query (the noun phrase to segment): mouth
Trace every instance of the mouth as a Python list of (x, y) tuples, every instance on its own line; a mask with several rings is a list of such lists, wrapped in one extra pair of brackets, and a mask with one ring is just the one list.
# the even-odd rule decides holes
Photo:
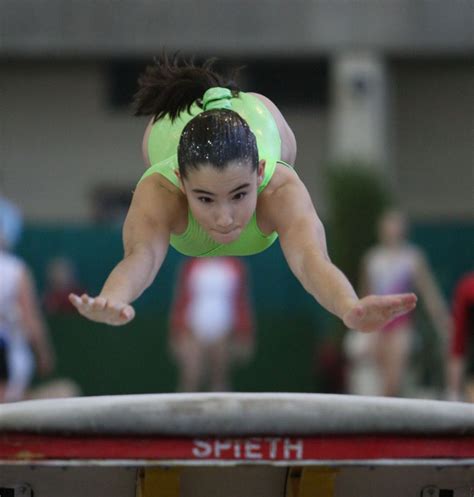
[(233, 229), (225, 231), (216, 230), (212, 230), (214, 234), (215, 237), (220, 239), (220, 243), (229, 243), (235, 239), (238, 235), (239, 233), (239, 229), (237, 228), (233, 228)]

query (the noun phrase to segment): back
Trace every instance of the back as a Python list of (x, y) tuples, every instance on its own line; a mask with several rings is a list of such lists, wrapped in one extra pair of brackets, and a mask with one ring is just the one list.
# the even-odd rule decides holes
[[(269, 170), (273, 171), (276, 161), (280, 160), (281, 142), (278, 128), (272, 115), (261, 100), (249, 93), (239, 92), (238, 97), (234, 97), (229, 100), (232, 110), (238, 113), (248, 124), (256, 138), (259, 155), (259, 159), (265, 159)], [(177, 151), (179, 142), (183, 129), (190, 120), (204, 110), (194, 103), (189, 113), (183, 112), (173, 121), (168, 117), (160, 119), (153, 124), (148, 140), (148, 158), (152, 166), (159, 163), (164, 163), (160, 171), (168, 180), (178, 186), (179, 184), (175, 172), (178, 166), (177, 161)], [(151, 169), (144, 174), (144, 177), (155, 171)], [(168, 168), (163, 166), (169, 162)]]

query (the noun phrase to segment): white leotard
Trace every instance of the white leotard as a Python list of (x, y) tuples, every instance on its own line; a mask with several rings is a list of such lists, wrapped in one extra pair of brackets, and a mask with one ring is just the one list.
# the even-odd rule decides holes
[(234, 319), (234, 300), (238, 291), (239, 275), (233, 266), (226, 259), (212, 258), (199, 260), (191, 270), (189, 278), (189, 287), (191, 298), (187, 316), (188, 322), (193, 333), (204, 342), (212, 342), (232, 331)]
[(31, 380), (34, 368), (34, 358), (21, 326), (21, 320), (19, 302), (20, 285), (23, 272), (26, 268), (19, 258), (0, 251), (0, 336), (5, 342), (7, 346), (7, 360), (8, 376), (6, 394), (6, 401), (20, 400), (23, 396), (24, 392)]
[(367, 274), (369, 290), (370, 294), (384, 295), (402, 293), (413, 291), (416, 267), (417, 249), (409, 244), (407, 244), (399, 248), (391, 249), (380, 247), (376, 247), (372, 249), (367, 258)]

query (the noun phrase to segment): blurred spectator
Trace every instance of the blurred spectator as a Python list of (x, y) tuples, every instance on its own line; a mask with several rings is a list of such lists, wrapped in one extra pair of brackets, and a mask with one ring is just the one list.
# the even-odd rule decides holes
[(75, 312), (75, 308), (70, 302), (68, 297), (70, 293), (81, 294), (85, 291), (77, 280), (75, 269), (72, 261), (65, 257), (56, 257), (49, 261), (46, 270), (46, 285), (43, 297), (44, 307), (49, 315)]
[(448, 398), (452, 400), (465, 400), (469, 402), (474, 402), (474, 272), (470, 272), (463, 277), (458, 283), (454, 292), (453, 305), (453, 315), (454, 319), (450, 350), (450, 355), (448, 365), (448, 377), (447, 381), (448, 391)]
[(209, 390), (214, 391), (230, 391), (230, 366), (233, 359), (247, 360), (250, 356), (254, 347), (253, 320), (248, 297), (249, 292), (245, 265), (238, 259), (227, 257), (190, 259), (182, 265), (171, 316), (171, 348), (179, 367), (178, 391), (197, 391), (203, 388), (206, 378), (206, 373), (209, 373)]
[(34, 361), (32, 349), (36, 354), (39, 374), (46, 375), (52, 371), (54, 361), (45, 326), (38, 305), (32, 277), (26, 265), (18, 258), (6, 252), (6, 247), (11, 242), (3, 237), (3, 231), (0, 227), (0, 341), (3, 345), (0, 353), (3, 357), (0, 378), (0, 402), (22, 400), (34, 373)]
[[(448, 307), (441, 294), (424, 255), (421, 250), (407, 241), (407, 222), (403, 214), (397, 210), (388, 210), (380, 217), (378, 225), (378, 244), (367, 252), (363, 260), (361, 279), (361, 296), (372, 294), (383, 295), (417, 291), (423, 299), (427, 310), (444, 350), (450, 325)], [(413, 316), (410, 312), (395, 319), (379, 332), (369, 335), (348, 333), (346, 341), (346, 349), (351, 362), (351, 369), (349, 382), (351, 393), (373, 394), (377, 393), (387, 396), (400, 396), (410, 353), (414, 330)]]
[(23, 225), (22, 215), (21, 212), (16, 205), (6, 198), (0, 193), (0, 224), (2, 232), (3, 244), (6, 249), (13, 250), (15, 246), (18, 242), (21, 236)]

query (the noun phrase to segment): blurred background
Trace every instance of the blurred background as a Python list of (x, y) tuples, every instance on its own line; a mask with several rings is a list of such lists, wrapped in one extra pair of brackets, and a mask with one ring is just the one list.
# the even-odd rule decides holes
[[(376, 218), (394, 201), (410, 219), (409, 237), (424, 253), (444, 299), (450, 303), (457, 280), (473, 267), (474, 240), (473, 155), (474, 107), (474, 8), (470, 0), (267, 0), (255, 1), (121, 0), (2, 0), (0, 7), (0, 195), (22, 211), (22, 235), (12, 249), (31, 269), (40, 305), (56, 356), (55, 369), (45, 378), (35, 377), (32, 386), (67, 377), (83, 395), (176, 391), (179, 369), (169, 349), (169, 319), (179, 269), (185, 258), (171, 249), (154, 285), (136, 302), (137, 318), (125, 328), (110, 328), (85, 321), (68, 307), (65, 296), (73, 288), (97, 294), (107, 275), (122, 256), (121, 227), (135, 185), (144, 169), (140, 148), (146, 120), (131, 115), (130, 103), (137, 86), (137, 75), (164, 49), (200, 59), (217, 56), (222, 72), (242, 66), (238, 82), (244, 91), (260, 92), (275, 102), (294, 131), (298, 144), (297, 171), (307, 186), (327, 230), (329, 253), (357, 288), (362, 255), (376, 240)], [(250, 282), (248, 291), (255, 318), (255, 348), (245, 364), (232, 370), (232, 389), (240, 391), (348, 392), (349, 362), (343, 348), (346, 331), (308, 296), (290, 272), (277, 243), (267, 252), (245, 259)], [(445, 386), (445, 354), (422, 302), (415, 316), (415, 330), (402, 395), (442, 397)]]

